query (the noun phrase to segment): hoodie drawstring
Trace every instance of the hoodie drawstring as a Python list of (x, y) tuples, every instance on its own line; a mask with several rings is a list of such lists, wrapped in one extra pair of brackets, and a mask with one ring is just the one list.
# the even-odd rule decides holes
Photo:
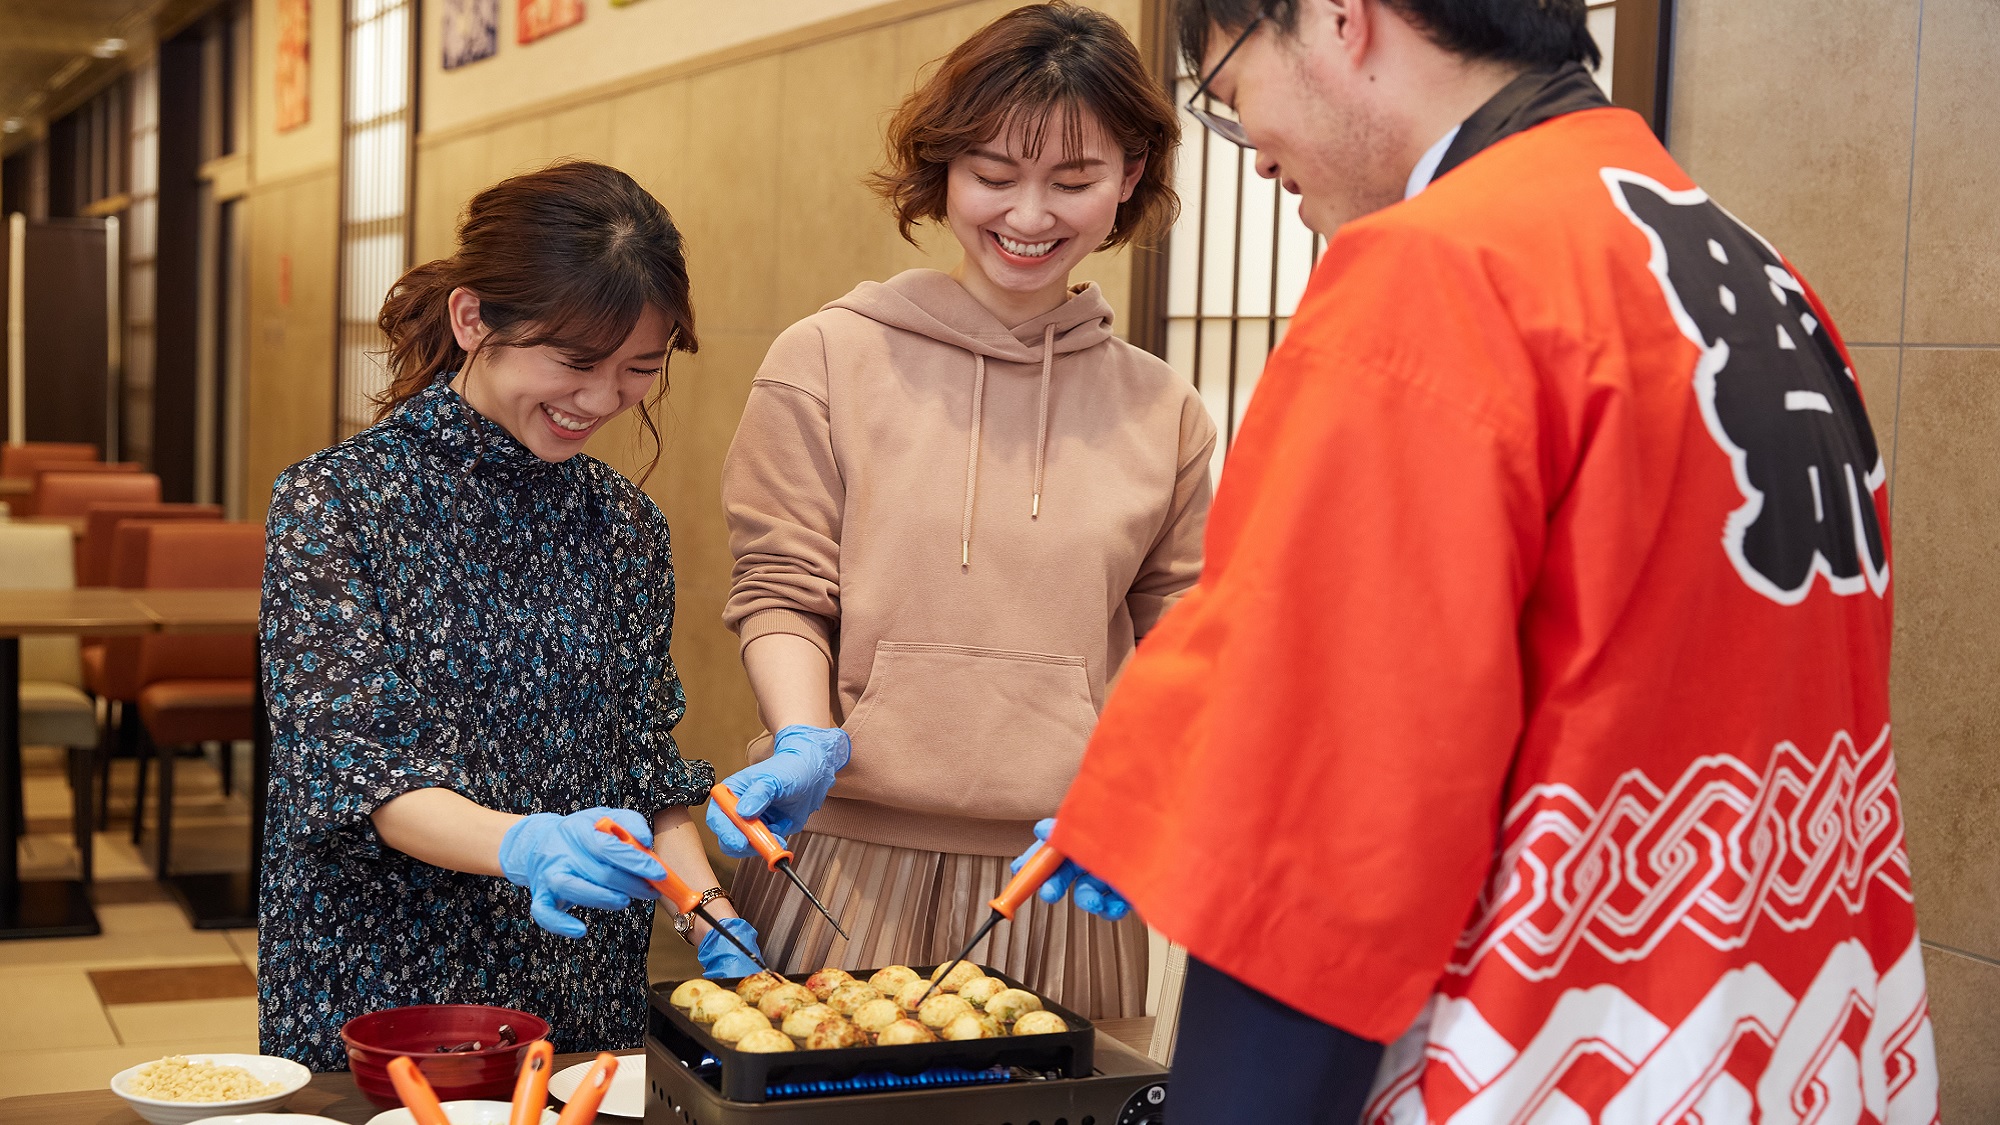
[(1036, 457), (1031, 512), (1031, 520), (1038, 519), (1040, 500), (1044, 476), (1049, 404), (1052, 380), (1053, 346), (1056, 329), (1054, 323), (1045, 327), (1043, 346), (1044, 351), (1041, 376), (1036, 443)]
[[(974, 351), (975, 371), (972, 398), (972, 415), (968, 447), (968, 464), (961, 532), (961, 568), (969, 569), (973, 519), (978, 471), (986, 368), (984, 355)], [(1034, 476), (1031, 503), (1031, 519), (1038, 519), (1041, 494), (1044, 481), (1050, 396), (1052, 384), (1055, 327), (1052, 323), (1044, 329), (1043, 356), (1039, 394)]]
[(961, 562), (962, 568), (969, 568), (969, 554), (978, 469), (985, 375), (984, 356), (975, 351), (975, 375), (972, 398), (973, 404), (969, 441), (968, 464), (962, 525)]

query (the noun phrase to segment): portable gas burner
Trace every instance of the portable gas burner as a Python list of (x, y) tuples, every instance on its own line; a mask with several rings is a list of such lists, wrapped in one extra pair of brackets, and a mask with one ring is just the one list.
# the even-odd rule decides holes
[[(1064, 1051), (1071, 1065), (994, 1062), (994, 1040), (924, 1045), (934, 1049), (919, 1063), (847, 1073), (772, 1075), (757, 1101), (725, 1097), (726, 1086), (741, 1094), (742, 1074), (724, 1075), (724, 1058), (738, 1053), (714, 1050), (669, 1003), (672, 982), (652, 989), (647, 1046), (646, 1125), (1162, 1125), (1167, 1097), (1167, 1071), (1136, 1051), (1092, 1028), (1088, 1052)], [(936, 1057), (938, 1047), (966, 1047), (965, 1058)], [(819, 1056), (845, 1055), (848, 1050), (804, 1053)], [(983, 1043), (985, 1054), (972, 1054)]]

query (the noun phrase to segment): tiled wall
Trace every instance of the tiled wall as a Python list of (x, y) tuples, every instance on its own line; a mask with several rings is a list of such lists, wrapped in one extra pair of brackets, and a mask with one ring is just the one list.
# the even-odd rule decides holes
[[(475, 192), (505, 176), (570, 155), (604, 160), (631, 173), (668, 206), (686, 238), (701, 351), (674, 359), (660, 423), (666, 449), (647, 487), (671, 522), (678, 597), (674, 650), (690, 706), (677, 735), (686, 754), (711, 759), (722, 772), (741, 767), (745, 743), (761, 729), (732, 635), (720, 623), (731, 567), (719, 496), (721, 464), (757, 367), (776, 333), (866, 279), (883, 279), (913, 265), (950, 266), (958, 256), (949, 236), (926, 238), (927, 253), (901, 241), (887, 212), (861, 181), (880, 158), (884, 122), (922, 68), (1019, 0), (895, 0), (827, 27), (668, 69), (646, 83), (616, 82), (598, 96), (567, 97), (555, 105), (419, 137), (414, 258), (419, 262), (451, 253), (459, 210)], [(635, 475), (652, 452), (633, 424), (615, 424), (593, 440), (588, 451)], [(1075, 277), (1099, 281), (1122, 318), (1129, 286), (1130, 261), (1120, 253), (1087, 259)], [(1096, 5), (1135, 28), (1140, 0), (1100, 0)], [(587, 35), (593, 23), (563, 34)]]
[(1670, 147), (1711, 195), (1783, 249), (1817, 288), (1849, 342), (1890, 471), (1897, 626), (1892, 693), (1906, 832), (1914, 870), (1943, 1083), (1945, 1121), (2000, 1121), (2000, 805), (2000, 594), (1992, 580), (2000, 557), (2000, 195), (2000, 65), (2000, 7), (1991, 0), (1849, 0), (1832, 7), (1818, 0), (1679, 0)]

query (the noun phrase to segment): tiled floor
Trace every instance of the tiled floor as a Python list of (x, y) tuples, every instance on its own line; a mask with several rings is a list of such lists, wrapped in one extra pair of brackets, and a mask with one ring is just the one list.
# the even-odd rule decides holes
[[(256, 1052), (257, 999), (244, 988), (257, 969), (255, 931), (196, 931), (152, 876), (150, 844), (136, 848), (129, 839), (132, 766), (120, 762), (114, 774), (111, 825), (95, 836), (97, 913), (104, 932), (89, 938), (0, 941), (0, 1097), (102, 1087), (118, 1070), (174, 1052)], [(177, 766), (174, 829), (175, 871), (240, 870), (248, 847), (248, 807), (241, 794), (223, 799), (217, 771), (206, 761), (183, 759)], [(23, 874), (32, 878), (75, 874), (76, 856), (69, 835), (69, 793), (59, 753), (31, 747), (24, 757), (29, 834), (22, 843)], [(690, 950), (665, 926), (657, 926), (648, 962), (653, 980), (682, 978), (698, 971)]]
[[(255, 931), (195, 931), (151, 875), (150, 835), (145, 848), (134, 847), (129, 836), (132, 771), (129, 763), (120, 763), (114, 774), (111, 826), (95, 836), (98, 917), (104, 931), (97, 937), (0, 942), (0, 1097), (100, 1087), (118, 1070), (174, 1051), (256, 1051), (256, 1000), (254, 995)], [(221, 870), (241, 865), (247, 844), (247, 808), (240, 794), (224, 800), (216, 771), (207, 761), (181, 760), (176, 777), (175, 870)], [(69, 794), (59, 754), (31, 747), (23, 757), (29, 834), (21, 844), (24, 876), (74, 875), (76, 859), (68, 824)]]

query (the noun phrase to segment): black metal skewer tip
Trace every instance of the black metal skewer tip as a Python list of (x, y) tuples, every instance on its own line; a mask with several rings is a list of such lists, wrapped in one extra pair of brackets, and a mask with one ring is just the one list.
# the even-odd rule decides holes
[(826, 919), (843, 940), (852, 940), (828, 908), (824, 905), (795, 871), (789, 861), (781, 859), (776, 866), (784, 873), (798, 889)]

